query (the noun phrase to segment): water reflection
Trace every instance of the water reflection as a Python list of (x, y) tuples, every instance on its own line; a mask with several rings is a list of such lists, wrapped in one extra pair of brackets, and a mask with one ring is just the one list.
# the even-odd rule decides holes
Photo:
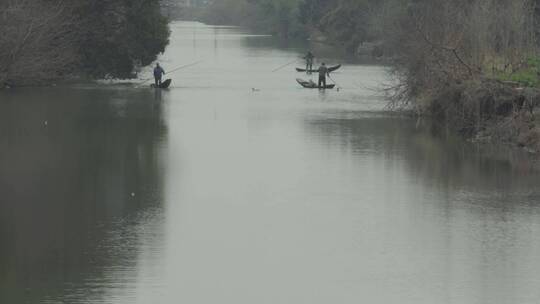
[[(540, 228), (537, 221), (540, 216), (540, 189), (537, 163), (526, 153), (502, 147), (474, 145), (432, 129), (430, 125), (416, 125), (413, 120), (391, 116), (338, 110), (305, 119), (305, 130), (318, 146), (329, 150), (328, 161), (339, 167), (354, 166), (350, 179), (358, 182), (357, 187), (362, 194), (358, 203), (369, 206), (361, 208), (363, 222), (356, 237), (358, 242), (369, 246), (363, 247), (363, 253), (374, 251), (382, 255), (367, 262), (355, 262), (385, 278), (368, 285), (372, 288), (383, 288), (389, 295), (372, 294), (373, 303), (502, 303), (533, 302), (540, 298), (537, 285), (540, 281), (536, 274), (540, 266), (535, 258), (540, 254), (539, 238)], [(401, 263), (387, 264), (405, 256), (413, 269)], [(381, 234), (373, 231), (386, 231), (389, 240), (380, 239)], [(392, 295), (409, 293), (407, 298), (399, 299)], [(352, 193), (352, 185), (342, 186)], [(424, 296), (431, 299), (422, 302)], [(394, 273), (387, 278), (388, 271)], [(412, 281), (406, 279), (410, 274)]]
[(326, 113), (319, 118), (310, 117), (306, 122), (308, 131), (314, 136), (322, 136), (334, 146), (338, 146), (353, 153), (379, 153), (380, 157), (388, 159), (397, 157), (406, 161), (410, 176), (420, 177), (430, 187), (443, 186), (447, 188), (473, 190), (477, 192), (481, 190), (490, 194), (499, 193), (519, 193), (532, 195), (539, 190), (537, 181), (540, 177), (537, 161), (529, 154), (509, 147), (499, 146), (477, 145), (464, 141), (448, 130), (441, 130), (429, 122), (415, 125), (415, 120), (405, 117), (397, 117), (382, 113), (378, 114), (359, 112)]
[[(150, 248), (160, 247), (162, 214), (161, 206), (163, 170), (162, 155), (167, 133), (160, 104), (154, 102), (150, 91), (142, 91), (66, 89), (61, 88), (2, 92), (0, 107), (0, 192), (3, 196), (0, 208), (0, 303), (38, 303), (42, 301), (78, 303), (110, 296), (103, 294), (108, 278), (111, 283), (130, 286), (138, 268), (135, 264), (139, 263), (146, 246)], [(153, 261), (159, 257), (145, 257)]]

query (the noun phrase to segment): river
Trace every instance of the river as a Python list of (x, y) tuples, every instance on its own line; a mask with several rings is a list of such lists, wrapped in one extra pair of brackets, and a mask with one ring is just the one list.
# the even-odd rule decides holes
[[(540, 185), (536, 161), (524, 153), (492, 147), (480, 147), (454, 138), (451, 133), (384, 111), (386, 100), (372, 88), (388, 79), (385, 67), (348, 61), (333, 77), (341, 90), (318, 91), (300, 88), (294, 78), (308, 76), (294, 72), (293, 65), (271, 72), (302, 54), (306, 49), (230, 27), (213, 27), (191, 22), (174, 22), (170, 45), (160, 60), (165, 70), (203, 60), (200, 64), (172, 73), (173, 85), (169, 90), (155, 91), (143, 86), (119, 83), (8, 90), (0, 93), (0, 303), (132, 303), (223, 303), (240, 304), (415, 303), (538, 303), (540, 299)], [(339, 58), (326, 57), (329, 64), (338, 63)]]

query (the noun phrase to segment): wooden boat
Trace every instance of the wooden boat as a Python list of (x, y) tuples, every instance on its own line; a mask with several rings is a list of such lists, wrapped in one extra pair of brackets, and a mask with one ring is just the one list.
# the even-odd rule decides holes
[(151, 87), (154, 88), (166, 89), (170, 87), (172, 80), (170, 79), (166, 79), (168, 80), (163, 81), (157, 88), (155, 84), (151, 84)]
[[(339, 64), (341, 65), (331, 66), (333, 67), (328, 67), (328, 71), (331, 72), (338, 70), (343, 65)], [(300, 68), (296, 68), (297, 72), (306, 72), (306, 69)], [(311, 73), (317, 73), (318, 71), (318, 69), (312, 69), (308, 72)]]
[[(311, 81), (306, 81), (302, 79), (298, 78), (297, 77), (297, 81), (302, 87), (306, 88), (315, 89), (319, 89), (318, 84), (310, 80)], [(335, 86), (335, 84), (327, 84), (325, 88), (324, 86), (324, 89), (333, 89)]]

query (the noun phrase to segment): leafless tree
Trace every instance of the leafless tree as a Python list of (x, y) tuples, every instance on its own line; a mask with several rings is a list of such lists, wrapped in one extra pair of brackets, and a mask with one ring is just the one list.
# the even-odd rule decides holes
[(20, 85), (46, 82), (60, 77), (68, 73), (77, 59), (75, 34), (72, 29), (75, 21), (70, 13), (68, 5), (61, 0), (0, 0), (0, 84), (9, 83)]
[[(538, 54), (538, 45), (535, 40), (534, 0), (416, 0), (408, 3), (398, 15), (386, 16), (392, 22), (387, 22), (388, 43), (397, 55), (396, 71), (401, 74), (399, 84), (396, 88), (396, 95), (408, 100), (412, 98), (418, 100), (435, 99), (443, 92), (448, 92), (447, 87), (489, 78), (500, 72), (511, 72), (520, 68), (530, 57)], [(388, 0), (396, 2), (404, 2), (399, 0)]]

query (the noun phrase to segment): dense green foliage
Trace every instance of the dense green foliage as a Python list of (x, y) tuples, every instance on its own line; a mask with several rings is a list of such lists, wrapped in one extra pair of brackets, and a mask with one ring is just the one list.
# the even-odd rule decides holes
[(83, 1), (77, 9), (77, 13), (85, 21), (80, 25), (82, 63), (85, 71), (96, 77), (103, 77), (107, 75), (115, 77), (129, 78), (136, 65), (148, 65), (155, 59), (157, 54), (163, 51), (168, 42), (169, 31), (167, 21), (160, 13), (158, 0), (94, 0), (92, 1)]

